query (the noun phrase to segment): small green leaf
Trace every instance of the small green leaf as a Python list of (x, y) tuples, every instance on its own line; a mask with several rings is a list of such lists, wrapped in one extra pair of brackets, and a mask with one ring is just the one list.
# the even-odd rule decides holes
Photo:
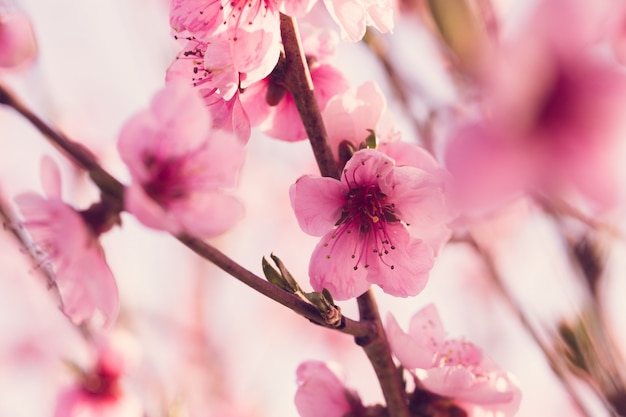
[(371, 149), (375, 149), (378, 147), (379, 141), (377, 136), (374, 130), (370, 129), (366, 129), (371, 133), (366, 137), (365, 142), (365, 144), (367, 148)]
[(270, 255), (273, 260), (278, 268), (279, 268), (280, 274), (288, 287), (289, 287), (291, 292), (294, 293), (301, 290), (297, 282), (290, 273), (279, 258), (272, 253)]
[(284, 290), (289, 292), (293, 292), (287, 283), (277, 270), (268, 263), (264, 256), (262, 259), (262, 268), (265, 276), (267, 280), (271, 283)]

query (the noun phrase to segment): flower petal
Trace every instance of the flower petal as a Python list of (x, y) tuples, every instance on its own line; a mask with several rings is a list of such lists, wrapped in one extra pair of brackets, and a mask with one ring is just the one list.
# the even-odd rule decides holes
[(379, 262), (372, 262), (367, 277), (369, 281), (378, 285), (388, 294), (401, 297), (415, 296), (423, 290), (428, 280), (428, 274), (434, 263), (433, 250), (423, 241), (410, 238), (409, 234), (404, 226), (400, 224), (387, 224), (387, 230), (390, 242), (396, 247), (379, 258)]
[(307, 176), (303, 176), (294, 184), (290, 187), (291, 206), (292, 205), (300, 226), (304, 232), (314, 236), (321, 236), (333, 228), (340, 217), (341, 209), (345, 203), (345, 195), (347, 191), (345, 185), (338, 181), (330, 178)]
[(416, 368), (427, 369), (432, 367), (435, 355), (435, 351), (427, 346), (428, 339), (421, 337), (417, 338), (413, 335), (407, 334), (401, 329), (393, 315), (388, 313), (386, 323), (386, 332), (391, 349), (395, 357), (399, 360), (403, 367), (410, 370)]
[(362, 243), (357, 232), (345, 232), (340, 236), (333, 238), (335, 231), (333, 230), (323, 236), (313, 252), (309, 266), (309, 274), (312, 287), (317, 291), (322, 291), (325, 287), (336, 300), (345, 300), (359, 296), (369, 289), (370, 285), (366, 278), (369, 269), (362, 267), (355, 269), (356, 262), (355, 255)]

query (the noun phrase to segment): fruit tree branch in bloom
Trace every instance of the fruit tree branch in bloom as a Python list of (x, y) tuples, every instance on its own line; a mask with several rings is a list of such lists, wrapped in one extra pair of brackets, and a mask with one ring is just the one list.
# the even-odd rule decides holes
[[(296, 295), (287, 292), (242, 267), (234, 261), (209, 244), (189, 234), (179, 234), (176, 238), (200, 256), (211, 262), (243, 283), (315, 323), (326, 327), (335, 328), (344, 333), (359, 337), (365, 336), (372, 333), (372, 324), (368, 322), (359, 322), (341, 316), (340, 324), (338, 328), (331, 325), (323, 318), (315, 306), (304, 301)], [(94, 156), (87, 149), (63, 135), (41, 119), (8, 90), (0, 84), (0, 102), (13, 108), (25, 118), (45, 136), (53, 145), (62, 150), (69, 159), (88, 172), (92, 180), (104, 194), (116, 203), (117, 207), (123, 207), (124, 185), (101, 167)]]
[[(281, 33), (285, 54), (284, 63), (280, 63), (273, 74), (277, 82), (282, 82), (292, 95), (306, 131), (322, 176), (339, 179), (340, 174), (331, 149), (329, 145), (328, 137), (314, 93), (311, 78), (307, 66), (294, 19), (281, 14)], [(372, 293), (368, 291), (357, 299), (362, 322), (372, 323), (375, 327), (373, 332), (363, 337), (356, 337), (356, 341), (365, 351), (378, 377), (387, 405), (390, 415), (397, 417), (409, 417), (408, 403), (402, 382), (394, 364), (389, 346), (385, 337), (377, 305)]]

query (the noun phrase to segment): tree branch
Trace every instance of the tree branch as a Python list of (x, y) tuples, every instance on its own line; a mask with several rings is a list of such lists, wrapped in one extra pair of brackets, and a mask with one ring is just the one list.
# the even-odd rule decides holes
[(314, 89), (299, 36), (294, 18), (281, 14), (280, 21), (281, 35), (285, 52), (285, 62), (277, 69), (281, 72), (275, 75), (284, 85), (287, 90), (291, 93), (301, 118), (322, 176), (340, 179), (340, 173), (329, 145), (327, 132), (323, 122), (320, 109), (314, 94)]

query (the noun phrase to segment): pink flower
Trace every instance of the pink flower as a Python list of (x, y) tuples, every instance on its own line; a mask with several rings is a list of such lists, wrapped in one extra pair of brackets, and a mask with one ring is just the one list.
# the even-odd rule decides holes
[[(24, 66), (33, 61), (37, 53), (37, 44), (30, 20), (25, 14), (15, 11), (11, 11), (7, 12), (0, 10), (0, 68), (19, 68)], [(5, 7), (0, 1), (0, 8)]]
[[(242, 88), (267, 76), (277, 63), (280, 51), (280, 26), (278, 4), (273, 0), (241, 0), (222, 2), (209, 0), (199, 1), (191, 1), (172, 0), (170, 10), (170, 24), (175, 31), (180, 33), (183, 38), (196, 39), (207, 46), (202, 55), (215, 56), (211, 51), (213, 43), (225, 41), (225, 49), (220, 47), (220, 58), (230, 61), (235, 72), (242, 74), (241, 80)], [(210, 69), (210, 62), (206, 66)]]
[(393, 29), (394, 24), (393, 19), (393, 8), (391, 0), (323, 0), (331, 16), (341, 28), (342, 39), (354, 42), (360, 40), (365, 34), (366, 26), (373, 26), (380, 31), (384, 33), (389, 32)]
[(375, 82), (367, 82), (355, 88), (349, 89), (342, 94), (334, 96), (328, 103), (322, 113), (329, 138), (330, 145), (337, 161), (342, 165), (346, 163), (346, 158), (341, 152), (341, 147), (347, 143), (355, 150), (365, 146), (365, 140), (373, 131), (382, 142), (396, 140), (398, 136), (393, 126), (393, 121), (391, 115), (387, 110), (386, 100), (382, 92)]
[(243, 163), (243, 144), (227, 132), (211, 130), (211, 121), (201, 100), (191, 88), (173, 83), (155, 95), (149, 109), (138, 114), (129, 120), (122, 129), (118, 145), (120, 155), (129, 168), (133, 180), (125, 194), (125, 208), (136, 216), (146, 226), (175, 233), (186, 231), (202, 237), (215, 236), (227, 230), (243, 216), (243, 207), (236, 198), (225, 193), (224, 188), (236, 186), (238, 173)]
[(15, 200), (25, 220), (23, 223), (32, 238), (35, 248), (41, 255), (41, 266), (50, 270), (61, 295), (63, 310), (77, 325), (91, 318), (97, 309), (106, 317), (105, 325), (110, 325), (116, 318), (119, 307), (117, 284), (105, 260), (103, 250), (97, 239), (98, 228), (88, 224), (81, 214), (63, 202), (61, 195), (61, 181), (59, 169), (50, 158), (43, 158), (41, 165), (41, 172), (46, 198), (34, 193), (27, 193), (16, 196)]
[[(319, 107), (323, 111), (329, 101), (336, 95), (344, 92), (349, 88), (349, 84), (340, 71), (326, 61), (334, 55), (338, 40), (336, 33), (329, 30), (314, 28), (309, 25), (301, 25), (300, 29), (304, 51), (306, 55), (315, 94)], [(292, 95), (282, 87), (272, 83), (272, 78), (268, 77), (260, 82), (263, 86), (263, 94), (252, 96), (246, 90), (241, 94), (244, 106), (249, 113), (253, 113), (252, 107), (264, 106), (268, 108), (263, 112), (266, 120), (260, 125), (261, 131), (274, 138), (287, 141), (305, 140), (307, 136)], [(271, 88), (276, 88), (285, 93), (278, 103), (267, 104), (267, 91)]]
[[(405, 369), (409, 370), (418, 380), (418, 387), (442, 397), (451, 399), (471, 416), (488, 415), (506, 417), (514, 415), (519, 405), (521, 394), (512, 377), (483, 355), (482, 351), (472, 343), (462, 340), (445, 338), (445, 332), (435, 306), (431, 304), (416, 313), (411, 320), (409, 332), (404, 333), (391, 313), (387, 317), (386, 333), (393, 353)], [(431, 400), (438, 400), (437, 396), (430, 396)], [(420, 392), (416, 391), (417, 395), (425, 395)]]
[(98, 341), (96, 362), (92, 369), (84, 371), (73, 364), (77, 373), (77, 382), (61, 391), (57, 399), (54, 417), (140, 417), (144, 414), (137, 398), (124, 390), (121, 383), (127, 360), (119, 349), (124, 346), (114, 346), (109, 342)]
[(327, 288), (336, 299), (343, 300), (361, 295), (373, 284), (378, 284), (386, 293), (403, 297), (416, 295), (424, 288), (437, 251), (449, 236), (449, 231), (442, 225), (447, 219), (443, 198), (441, 176), (410, 165), (398, 166), (393, 159), (376, 150), (365, 149), (355, 153), (345, 166), (341, 180), (312, 176), (301, 177), (290, 189), (291, 202), (300, 226), (307, 234), (323, 237), (312, 254), (309, 271), (312, 286), (317, 291)]
[(298, 388), (295, 395), (295, 405), (301, 417), (316, 417), (320, 416), (329, 417), (342, 417), (354, 410), (354, 405), (360, 405), (360, 400), (357, 394), (345, 388), (342, 382), (335, 373), (331, 371), (325, 363), (318, 361), (309, 361), (301, 364), (296, 371), (297, 377)]

